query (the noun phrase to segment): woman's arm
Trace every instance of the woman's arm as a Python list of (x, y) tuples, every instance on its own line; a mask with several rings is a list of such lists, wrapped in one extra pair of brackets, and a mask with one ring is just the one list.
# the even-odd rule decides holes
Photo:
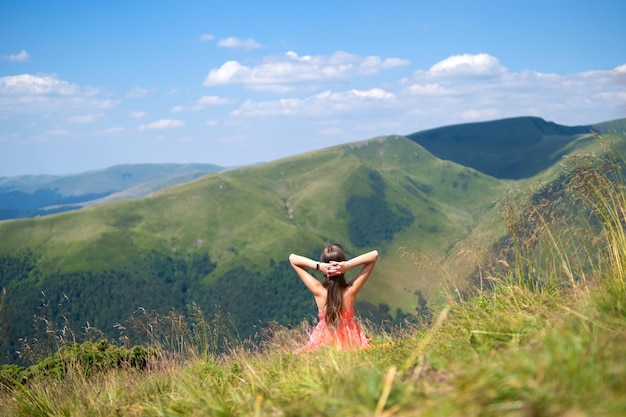
[(296, 254), (291, 254), (289, 257), (289, 261), (297, 274), (306, 286), (313, 294), (316, 297), (323, 295), (325, 291), (325, 289), (321, 283), (313, 276), (309, 273), (307, 269), (319, 270), (322, 274), (327, 275), (329, 271), (330, 264), (318, 262), (312, 259)]

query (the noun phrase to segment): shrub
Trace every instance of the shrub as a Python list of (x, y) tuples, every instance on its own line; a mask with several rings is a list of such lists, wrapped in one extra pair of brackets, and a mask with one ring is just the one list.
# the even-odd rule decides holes
[(110, 344), (106, 338), (95, 342), (88, 341), (81, 344), (77, 343), (61, 349), (52, 355), (31, 366), (24, 368), (17, 365), (4, 365), (0, 370), (0, 386), (10, 389), (20, 384), (27, 384), (31, 381), (43, 378), (63, 378), (71, 369), (88, 378), (99, 372), (103, 372), (114, 369), (126, 368), (147, 369), (151, 359), (156, 359), (156, 351), (143, 346), (135, 346), (131, 348), (127, 348)]

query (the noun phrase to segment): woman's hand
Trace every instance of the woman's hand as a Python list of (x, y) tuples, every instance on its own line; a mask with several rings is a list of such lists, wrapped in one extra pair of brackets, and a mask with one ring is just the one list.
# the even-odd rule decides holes
[(347, 262), (343, 261), (341, 262), (333, 261), (329, 262), (331, 263), (325, 264), (329, 266), (326, 269), (327, 271), (325, 275), (329, 277), (342, 275), (343, 274), (348, 270), (347, 266)]
[(340, 275), (345, 272), (342, 268), (340, 262), (332, 261), (328, 263), (324, 262), (319, 262), (319, 270), (323, 275), (327, 277), (331, 277)]

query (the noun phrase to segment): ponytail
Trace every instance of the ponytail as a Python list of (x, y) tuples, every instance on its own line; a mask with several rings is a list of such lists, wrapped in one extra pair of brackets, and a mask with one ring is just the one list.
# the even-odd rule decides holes
[(327, 297), (325, 309), (325, 319), (327, 324), (332, 328), (338, 327), (341, 317), (343, 293), (347, 285), (344, 275), (334, 277), (326, 278), (324, 283), (327, 290)]
[[(343, 293), (347, 286), (344, 274), (336, 276), (330, 277), (325, 277), (323, 285), (327, 290), (327, 297), (325, 309), (325, 319), (327, 324), (332, 328), (336, 327), (340, 322), (342, 306)], [(326, 262), (335, 261), (339, 262), (347, 260), (346, 255), (342, 246), (336, 243), (325, 246), (320, 257), (321, 262)]]

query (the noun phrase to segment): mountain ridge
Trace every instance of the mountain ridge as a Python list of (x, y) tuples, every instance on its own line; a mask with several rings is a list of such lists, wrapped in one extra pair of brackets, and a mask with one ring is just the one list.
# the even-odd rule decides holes
[(225, 168), (210, 164), (122, 164), (102, 169), (86, 171), (81, 173), (63, 176), (35, 175), (0, 178), (0, 220), (7, 219), (39, 216), (77, 209), (82, 207), (125, 198), (138, 198), (143, 197), (156, 190), (179, 183), (189, 181), (207, 173), (217, 172)]
[(440, 158), (454, 161), (463, 165), (472, 167), (496, 178), (517, 180), (531, 177), (553, 165), (567, 152), (565, 149), (574, 136), (593, 134), (593, 125), (565, 126), (536, 117), (521, 117), (501, 119), (489, 122), (481, 122), (461, 124), (437, 128), (414, 133), (407, 136)]

